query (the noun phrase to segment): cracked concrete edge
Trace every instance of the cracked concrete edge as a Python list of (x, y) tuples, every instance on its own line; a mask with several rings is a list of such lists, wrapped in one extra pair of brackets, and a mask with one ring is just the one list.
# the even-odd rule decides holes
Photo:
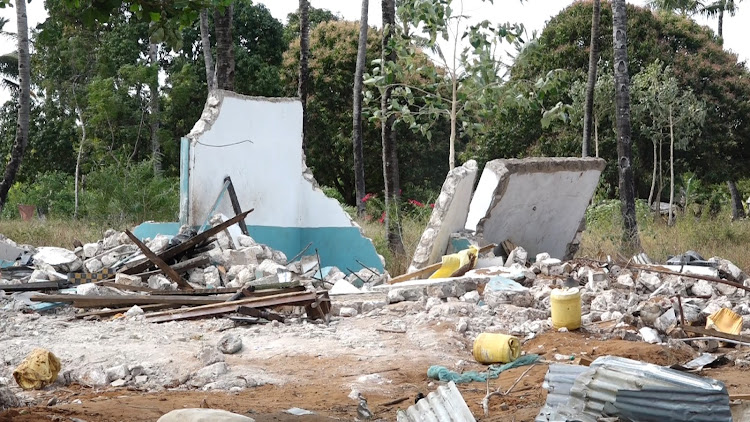
[[(497, 159), (486, 163), (484, 171), (491, 170), (497, 175), (498, 182), (485, 215), (477, 223), (476, 231), (479, 235), (483, 234), (485, 222), (490, 218), (492, 211), (498, 204), (504, 195), (509, 183), (510, 175), (515, 174), (544, 173), (553, 173), (563, 171), (597, 171), (602, 172), (606, 166), (606, 160), (599, 158), (588, 157), (584, 158), (572, 157), (534, 157), (523, 159)], [(580, 243), (580, 237), (585, 227), (585, 214), (576, 234), (569, 244), (565, 254), (566, 259), (571, 259), (577, 251)]]
[[(210, 92), (200, 118), (196, 123), (187, 137), (191, 142), (196, 142), (205, 133), (210, 130), (220, 113), (221, 107), (225, 98), (235, 98), (243, 100), (255, 100), (275, 103), (286, 102), (299, 102), (298, 98), (271, 97), (249, 96), (230, 91), (217, 89)], [(327, 197), (316, 180), (311, 170), (306, 164), (306, 157), (303, 150), (301, 160), (302, 171), (301, 174), (304, 180), (308, 182), (314, 192), (318, 192), (330, 201), (335, 201), (338, 205), (342, 212), (348, 219), (352, 227), (356, 227), (359, 231), (362, 237), (368, 240), (374, 245), (372, 239), (366, 236), (361, 226), (357, 224), (336, 199)], [(383, 256), (379, 254), (378, 256), (384, 269), (385, 269), (385, 260)], [(387, 270), (383, 272), (387, 275)]]
[[(458, 184), (466, 177), (472, 177), (472, 194), (478, 171), (478, 167), (475, 160), (469, 160), (461, 166), (455, 168), (449, 172), (442, 186), (440, 195), (436, 201), (429, 221), (425, 229), (415, 250), (413, 258), (407, 272), (415, 271), (431, 264), (430, 257), (434, 248), (441, 245), (435, 245), (434, 240), (448, 213), (451, 207)], [(468, 215), (470, 201), (466, 205), (466, 211)]]
[(192, 141), (196, 140), (211, 128), (219, 115), (222, 103), (225, 98), (234, 98), (246, 100), (255, 100), (278, 103), (281, 102), (290, 102), (299, 101), (299, 98), (281, 97), (271, 97), (249, 96), (225, 90), (217, 89), (209, 92), (202, 114), (189, 133), (186, 137)]

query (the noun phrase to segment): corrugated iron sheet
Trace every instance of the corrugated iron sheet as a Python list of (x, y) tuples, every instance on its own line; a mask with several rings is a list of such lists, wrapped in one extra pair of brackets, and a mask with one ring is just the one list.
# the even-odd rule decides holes
[(545, 377), (543, 386), (547, 391), (547, 397), (545, 405), (536, 418), (534, 422), (547, 422), (552, 421), (551, 417), (555, 413), (555, 409), (566, 404), (569, 398), (569, 394), (576, 378), (590, 368), (580, 365), (558, 364), (551, 364)]
[[(583, 422), (596, 422), (597, 418), (606, 415), (617, 415), (627, 420), (648, 422), (653, 421), (731, 422), (727, 390), (722, 383), (712, 379), (704, 378), (663, 367), (623, 358), (607, 356), (595, 360), (588, 369), (577, 376), (570, 390), (568, 403), (558, 405), (551, 413), (544, 415), (540, 412), (537, 421), (560, 421), (579, 420)], [(554, 398), (558, 403), (561, 398)]]
[(408, 408), (406, 411), (400, 410), (397, 413), (397, 422), (420, 422), (424, 421), (435, 422), (477, 422), (466, 404), (461, 394), (456, 387), (455, 383), (451, 381), (447, 385), (438, 387), (438, 389)]

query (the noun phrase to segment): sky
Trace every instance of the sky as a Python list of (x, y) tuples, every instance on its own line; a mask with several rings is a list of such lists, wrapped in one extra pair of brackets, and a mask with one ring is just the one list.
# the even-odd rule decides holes
[[(494, 2), (478, 0), (454, 0), (453, 7), (457, 10), (463, 5), (464, 14), (476, 18), (473, 20), (487, 19), (494, 23), (523, 23), (529, 34), (534, 30), (541, 31), (547, 21), (573, 2), (572, 0), (494, 0)], [(733, 17), (725, 16), (724, 23), (725, 48), (738, 54), (740, 60), (750, 61), (750, 26), (750, 2), (739, 2), (737, 14)], [(352, 0), (310, 0), (312, 7), (328, 9), (347, 20), (360, 20), (361, 2)], [(256, 0), (256, 2), (264, 4), (275, 18), (285, 23), (288, 14), (297, 10), (299, 0)], [(43, 0), (33, 0), (27, 6), (27, 11), (30, 30), (46, 18)], [(380, 26), (381, 18), (380, 1), (369, 0), (368, 22), (372, 25)], [(3, 31), (16, 32), (15, 8), (0, 9), (0, 16), (9, 19)], [(9, 38), (0, 36), (0, 55), (15, 50), (15, 41)], [(717, 20), (697, 16), (695, 18), (698, 23), (709, 26), (715, 31), (717, 26)], [(644, 6), (648, 0), (629, 0), (628, 3)], [(0, 90), (0, 104), (8, 99), (8, 93)]]

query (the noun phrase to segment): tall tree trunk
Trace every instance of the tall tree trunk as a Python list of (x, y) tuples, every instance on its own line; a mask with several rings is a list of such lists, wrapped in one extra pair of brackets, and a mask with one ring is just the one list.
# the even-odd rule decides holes
[[(386, 87), (381, 98), (381, 109), (383, 116), (387, 116), (382, 125), (382, 140), (383, 170), (385, 185), (385, 219), (386, 235), (389, 247), (392, 252), (403, 255), (404, 249), (400, 233), (399, 210), (399, 198), (398, 161), (396, 151), (396, 143), (395, 134), (392, 129), (395, 119), (394, 115), (388, 115), (387, 110), (390, 100), (392, 87)], [(383, 27), (381, 69), (387, 69), (386, 63), (396, 61), (396, 52), (389, 48), (389, 42), (394, 32), (395, 18), (395, 0), (382, 0), (382, 13)]]
[(309, 51), (309, 0), (299, 0), (300, 37), (300, 51), (298, 95), (302, 104), (303, 118), (303, 142), (302, 140), (303, 151), (306, 151), (307, 141), (308, 118), (307, 113), (307, 100), (309, 88), (309, 69), (308, 65)]
[[(655, 192), (656, 181), (657, 175), (657, 144), (654, 140), (653, 145), (653, 165), (652, 180), (648, 201), (649, 208), (653, 206), (653, 196)], [(658, 208), (656, 210), (658, 213)]]
[(722, 1), (721, 4), (718, 17), (718, 36), (719, 38), (723, 38), (723, 25), (724, 13), (724, 9), (726, 6), (726, 1)]
[(160, 175), (162, 170), (160, 144), (158, 136), (160, 115), (159, 104), (159, 90), (158, 75), (159, 69), (157, 53), (158, 49), (158, 45), (154, 43), (150, 43), (149, 48), (149, 58), (152, 68), (156, 68), (149, 85), (150, 95), (150, 99), (149, 103), (150, 113), (151, 147), (151, 156), (153, 164), (154, 175)]
[(223, 14), (217, 7), (214, 12), (214, 21), (216, 37), (216, 47), (217, 51), (216, 64), (216, 88), (230, 91), (234, 90), (235, 68), (235, 61), (233, 45), (232, 24), (233, 26), (233, 5), (225, 6)]
[(670, 104), (669, 109), (669, 116), (670, 138), (670, 196), (668, 212), (668, 225), (672, 226), (674, 222), (673, 204), (674, 202), (674, 141), (673, 122), (672, 107)]
[(601, 0), (593, 0), (593, 6), (590, 49), (588, 76), (586, 94), (585, 110), (582, 147), (582, 156), (585, 157), (589, 156), (590, 145), (591, 141), (591, 128), (593, 121), (593, 112), (595, 87), (597, 76), (597, 67), (599, 52), (600, 1)]
[(599, 158), (599, 148), (598, 127), (598, 119), (594, 118), (594, 132), (595, 152), (595, 157)]
[(732, 221), (742, 218), (746, 217), (742, 201), (742, 197), (740, 195), (735, 182), (733, 179), (726, 181), (730, 192), (732, 207)]
[(662, 191), (664, 186), (663, 179), (663, 169), (662, 165), (663, 159), (662, 153), (663, 151), (661, 137), (658, 142), (658, 184), (656, 196), (654, 200), (656, 204), (656, 211), (654, 214), (654, 221), (656, 221), (660, 218), (661, 214), (661, 205)]
[(451, 110), (450, 119), (451, 128), (450, 132), (449, 147), (449, 170), (453, 170), (455, 166), (455, 144), (457, 128), (457, 79), (455, 73), (453, 73), (452, 90)]
[(352, 135), (353, 141), (355, 187), (356, 196), (355, 200), (358, 216), (363, 216), (365, 212), (365, 204), (363, 200), (366, 191), (365, 184), (363, 149), (362, 108), (362, 93), (364, 69), (366, 65), (367, 34), (368, 30), (368, 14), (369, 0), (362, 0), (359, 38), (357, 58), (354, 80), (353, 97), (353, 133)]
[(216, 89), (215, 71), (216, 71), (211, 50), (209, 30), (207, 9), (202, 9), (200, 12), (200, 28), (202, 51), (203, 51), (207, 85), (209, 92)]
[(81, 123), (81, 140), (79, 146), (76, 163), (75, 170), (74, 193), (74, 219), (78, 219), (79, 201), (79, 191), (80, 169), (84, 145), (86, 140), (86, 125), (81, 108), (79, 106), (77, 100), (77, 95), (75, 90), (75, 86), (73, 86), (72, 90), (75, 109), (77, 115)]
[(15, 141), (11, 151), (11, 156), (4, 173), (3, 179), (0, 183), (0, 212), (2, 212), (6, 202), (9, 189), (13, 184), (21, 164), (28, 141), (29, 133), (30, 109), (30, 67), (28, 25), (26, 9), (26, 0), (17, 0), (15, 4), (17, 20), (17, 34), (19, 98), (18, 116)]
[(623, 221), (623, 247), (627, 253), (633, 253), (640, 250), (640, 244), (636, 216), (634, 182), (634, 177), (632, 165), (632, 158), (629, 87), (630, 83), (628, 71), (626, 24), (627, 20), (625, 0), (613, 0), (613, 15), (614, 19), (613, 30), (614, 65), (616, 112), (617, 140), (619, 183), (619, 189)]

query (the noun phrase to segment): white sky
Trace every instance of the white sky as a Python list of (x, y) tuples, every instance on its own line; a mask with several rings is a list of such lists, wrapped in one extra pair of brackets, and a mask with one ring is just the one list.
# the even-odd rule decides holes
[[(473, 17), (477, 20), (487, 19), (494, 23), (516, 22), (524, 24), (529, 34), (534, 30), (541, 31), (547, 21), (573, 2), (573, 0), (527, 0), (522, 3), (520, 0), (494, 0), (494, 4), (480, 0), (463, 0), (465, 14)], [(740, 59), (750, 62), (750, 27), (750, 3), (740, 2), (737, 14), (733, 17), (725, 16), (724, 23), (725, 48), (738, 54)], [(359, 20), (362, 2), (351, 0), (311, 0), (311, 6), (328, 9), (348, 20)], [(257, 3), (265, 4), (275, 17), (285, 23), (288, 13), (296, 11), (299, 0), (256, 0)], [(33, 28), (47, 17), (43, 0), (34, 0), (26, 6), (29, 20), (29, 27)], [(369, 25), (381, 26), (381, 2), (377, 0), (369, 0)], [(8, 32), (16, 32), (15, 8), (0, 9), (0, 17), (5, 17), (10, 21), (3, 29)], [(0, 55), (15, 50), (15, 41), (6, 37), (0, 37)], [(700, 24), (707, 25), (716, 30), (717, 20), (700, 17), (694, 17)], [(8, 100), (8, 93), (0, 90), (0, 103)], [(638, 5), (645, 5), (648, 0), (630, 0), (627, 2)], [(461, 0), (454, 0), (454, 9), (459, 10)]]

